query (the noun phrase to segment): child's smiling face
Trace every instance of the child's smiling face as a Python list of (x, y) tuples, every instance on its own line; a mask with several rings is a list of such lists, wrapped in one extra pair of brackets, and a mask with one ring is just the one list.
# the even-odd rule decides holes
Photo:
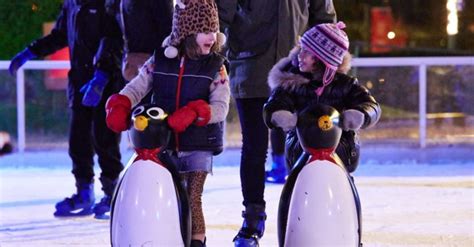
[(196, 41), (200, 49), (201, 53), (201, 55), (208, 55), (210, 52), (212, 47), (215, 43), (217, 39), (217, 33), (215, 32), (209, 32), (205, 33), (198, 33), (196, 37)]
[(316, 57), (312, 55), (309, 51), (303, 48), (302, 47), (298, 54), (298, 62), (299, 68), (301, 72), (311, 73), (316, 71), (316, 65), (317, 61), (318, 61)]

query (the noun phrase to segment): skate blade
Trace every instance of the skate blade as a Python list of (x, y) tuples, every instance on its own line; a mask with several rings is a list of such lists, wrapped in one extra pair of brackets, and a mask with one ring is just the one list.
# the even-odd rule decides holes
[(95, 214), (94, 218), (100, 220), (108, 220), (110, 219), (110, 215), (106, 214)]
[(234, 247), (259, 247), (259, 244), (258, 239), (254, 238), (237, 238), (235, 239), (234, 240)]
[(62, 211), (56, 211), (54, 212), (54, 216), (59, 218), (76, 217), (82, 217), (89, 216), (93, 214), (93, 212), (92, 208), (87, 208), (89, 209), (81, 209), (73, 211), (66, 211), (60, 212)]
[(280, 184), (284, 184), (286, 181), (286, 177), (282, 179), (283, 178), (278, 178), (268, 177), (264, 180), (268, 183)]

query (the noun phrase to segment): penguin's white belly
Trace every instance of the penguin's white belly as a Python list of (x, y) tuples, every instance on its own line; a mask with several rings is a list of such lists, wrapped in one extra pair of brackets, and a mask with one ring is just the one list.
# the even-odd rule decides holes
[(305, 166), (299, 174), (292, 193), (288, 214), (288, 219), (286, 231), (285, 242), (285, 247), (324, 246), (358, 246), (359, 241), (358, 228), (358, 216), (353, 192), (347, 176), (344, 170), (340, 167), (328, 161), (316, 160)]
[(163, 167), (151, 161), (140, 160), (133, 163), (127, 170), (123, 176), (119, 189), (116, 194), (111, 225), (112, 235), (112, 246), (184, 246), (183, 239), (181, 233), (179, 215), (179, 209), (177, 199), (177, 195), (171, 174)]

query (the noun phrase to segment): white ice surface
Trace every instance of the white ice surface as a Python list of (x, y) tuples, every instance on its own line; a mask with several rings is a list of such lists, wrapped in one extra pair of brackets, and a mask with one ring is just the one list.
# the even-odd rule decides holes
[[(474, 246), (474, 194), (473, 163), (431, 165), (415, 164), (362, 164), (354, 176), (362, 202), (363, 224), (363, 241), (365, 246)], [(16, 155), (0, 157), (0, 246), (109, 246), (109, 220), (96, 220), (91, 217), (71, 219), (58, 219), (53, 217), (54, 204), (74, 191), (74, 187), (67, 154), (51, 152), (47, 153), (28, 153), (21, 156)], [(216, 164), (213, 175), (206, 182), (203, 203), (207, 229), (207, 243), (209, 247), (232, 246), (232, 239), (240, 227), (242, 211), (239, 172), (235, 158), (239, 155), (229, 154), (226, 158), (216, 159), (216, 163), (232, 162), (231, 166)], [(276, 215), (282, 185), (267, 184), (265, 194), (268, 216), (265, 235), (261, 240), (261, 246), (277, 246)], [(96, 195), (98, 201), (102, 195), (99, 181), (96, 181)], [(64, 165), (40, 165), (58, 161)], [(19, 165), (11, 164), (18, 161)]]

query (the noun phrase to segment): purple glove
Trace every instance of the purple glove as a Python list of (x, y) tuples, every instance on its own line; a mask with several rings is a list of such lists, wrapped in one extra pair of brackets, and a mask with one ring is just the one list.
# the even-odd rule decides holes
[(100, 70), (96, 70), (94, 74), (94, 77), (80, 89), (80, 92), (85, 94), (84, 95), (82, 100), (82, 104), (85, 106), (94, 107), (98, 105), (101, 99), (103, 91), (108, 81), (108, 77), (105, 73)]
[(12, 60), (9, 67), (9, 71), (12, 76), (15, 76), (18, 69), (25, 63), (29, 60), (34, 58), (37, 56), (33, 54), (30, 49), (26, 48), (25, 49), (17, 54)]

